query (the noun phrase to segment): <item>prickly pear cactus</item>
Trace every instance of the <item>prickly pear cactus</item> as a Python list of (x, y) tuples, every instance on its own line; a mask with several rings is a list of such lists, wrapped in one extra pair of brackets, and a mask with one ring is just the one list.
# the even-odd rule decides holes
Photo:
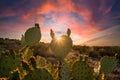
[(41, 34), (39, 24), (37, 24), (36, 22), (35, 27), (29, 28), (25, 33), (25, 35), (22, 35), (21, 41), (22, 45), (26, 44), (24, 45), (29, 45), (29, 46), (33, 45), (37, 43), (39, 43), (39, 42), (41, 38)]
[(101, 72), (105, 74), (107, 74), (111, 72), (115, 69), (117, 65), (117, 61), (115, 57), (106, 57), (108, 56), (104, 57), (101, 59)]
[(63, 35), (59, 38), (61, 39), (59, 41), (55, 36), (54, 32), (51, 30), (51, 34), (52, 40), (50, 44), (50, 47), (55, 56), (60, 59), (64, 59), (70, 50), (71, 50), (72, 46), (72, 41), (70, 37), (70, 30), (69, 28), (68, 35)]
[(72, 67), (72, 70), (73, 80), (93, 80), (93, 70), (87, 63), (87, 62), (80, 60), (76, 62), (75, 62)]
[(70, 80), (70, 76), (69, 73), (70, 75), (69, 67), (66, 62), (62, 61), (64, 62), (60, 62), (59, 71), (59, 80)]
[(42, 69), (36, 69), (30, 72), (25, 76), (23, 80), (54, 80), (50, 73), (45, 69), (43, 68), (44, 69), (40, 68)]
[(20, 62), (19, 59), (15, 58), (15, 59), (10, 55), (2, 55), (0, 58), (0, 77), (9, 77), (11, 73), (11, 71), (15, 70), (16, 68), (20, 66)]

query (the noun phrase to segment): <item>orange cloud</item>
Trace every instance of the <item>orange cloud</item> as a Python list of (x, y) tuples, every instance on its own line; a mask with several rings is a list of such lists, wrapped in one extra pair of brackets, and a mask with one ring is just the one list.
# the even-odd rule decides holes
[[(71, 0), (67, 1), (69, 0), (57, 0), (57, 3), (52, 3), (49, 1), (48, 1), (41, 5), (36, 8), (32, 9), (28, 12), (22, 15), (23, 20), (24, 19), (27, 19), (31, 17), (31, 16), (35, 16), (39, 14), (48, 14), (53, 11), (53, 15), (54, 13), (55, 15), (61, 13), (68, 12), (72, 11), (72, 4)], [(67, 15), (67, 14), (66, 13), (66, 15)]]
[(24, 20), (28, 20), (27, 19), (31, 18), (31, 16), (35, 15), (32, 13), (28, 13), (23, 15), (20, 17)]
[[(46, 2), (41, 5), (36, 6), (38, 7), (32, 8), (26, 12), (25, 13), (22, 11), (18, 11), (23, 14), (21, 14), (21, 19), (25, 21), (32, 22), (34, 23), (34, 21), (41, 23), (39, 24), (43, 24), (41, 27), (41, 31), (46, 32), (47, 32), (52, 28), (56, 30), (54, 31), (57, 31), (65, 25), (65, 27), (69, 27), (72, 31), (72, 32), (82, 36), (84, 37), (88, 37), (89, 35), (93, 35), (92, 34), (97, 32), (98, 31), (97, 28), (92, 26), (93, 23), (94, 25), (94, 21), (92, 21), (92, 14), (89, 9), (85, 9), (85, 7), (81, 5), (77, 5), (78, 6), (79, 6), (77, 9), (76, 5), (76, 3), (75, 5), (72, 1), (74, 0), (56, 0), (56, 3), (52, 3), (50, 0)], [(38, 15), (42, 15), (40, 14), (45, 15), (49, 15), (51, 19), (51, 20), (56, 21), (56, 24), (61, 24), (61, 26), (57, 27), (59, 26), (49, 26), (51, 27), (44, 26), (44, 24), (49, 23), (47, 22), (46, 22), (45, 18)], [(87, 24), (83, 24), (85, 25), (79, 23), (75, 18), (72, 18), (75, 16), (71, 16), (71, 12), (77, 13), (78, 15), (82, 16), (84, 20)], [(22, 27), (18, 30), (21, 30), (22, 28), (24, 29), (26, 28)], [(37, 20), (34, 19), (37, 18)]]
[(55, 6), (49, 3), (45, 3), (44, 5), (43, 3), (43, 6), (37, 9), (37, 14), (47, 14), (51, 11), (56, 11), (57, 10)]

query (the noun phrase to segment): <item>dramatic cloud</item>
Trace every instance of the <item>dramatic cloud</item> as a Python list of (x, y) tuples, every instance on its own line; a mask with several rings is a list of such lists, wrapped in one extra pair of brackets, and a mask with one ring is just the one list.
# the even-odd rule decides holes
[[(77, 43), (77, 41), (80, 41), (79, 39), (84, 39), (84, 40), (91, 37), (93, 35), (102, 32), (100, 31), (104, 31), (110, 28), (120, 24), (120, 0), (11, 0), (13, 1), (7, 0), (1, 0), (0, 3), (0, 36), (5, 37), (11, 37), (9, 36), (3, 35), (6, 34), (17, 32), (22, 34), (24, 33), (27, 28), (34, 26), (35, 21), (36, 22), (40, 24), (42, 33), (43, 35), (43, 40), (48, 39), (49, 34), (49, 30), (52, 28), (55, 31), (57, 35), (60, 35), (66, 32), (67, 28), (69, 28), (71, 29), (73, 34), (72, 35), (74, 42)], [(79, 45), (80, 42), (78, 42)], [(19, 32), (24, 32), (22, 33)]]

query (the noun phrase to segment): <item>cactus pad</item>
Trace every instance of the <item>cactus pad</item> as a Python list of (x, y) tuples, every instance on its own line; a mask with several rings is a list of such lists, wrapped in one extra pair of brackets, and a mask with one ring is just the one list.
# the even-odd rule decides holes
[(13, 59), (13, 57), (9, 55), (3, 55), (5, 56), (1, 56), (0, 59), (0, 77), (8, 77), (11, 73), (11, 71), (15, 70), (20, 64), (20, 63), (19, 59)]
[(67, 31), (67, 35), (70, 36), (71, 32), (71, 30), (69, 28)]
[[(68, 35), (63, 35), (59, 38), (61, 39), (59, 40), (54, 37), (52, 37), (52, 40), (50, 44), (50, 47), (54, 54), (57, 58), (64, 59), (70, 50), (71, 50), (72, 46), (72, 41), (70, 37), (68, 37), (70, 36), (70, 32), (68, 32), (69, 34), (69, 36)], [(52, 30), (51, 34), (54, 33)], [(53, 36), (53, 35), (52, 34), (52, 36)]]
[(111, 72), (115, 69), (117, 65), (117, 61), (115, 57), (106, 57), (108, 56), (104, 57), (101, 59), (101, 71), (105, 74), (107, 74)]
[(30, 72), (25, 76), (23, 80), (54, 80), (50, 73), (45, 69), (43, 68), (44, 69), (40, 68), (42, 69), (36, 69)]
[[(35, 27), (30, 28), (25, 32), (25, 36), (24, 37), (23, 35), (21, 40), (23, 44), (26, 43), (25, 44), (30, 46), (36, 44), (37, 42), (38, 44), (41, 38), (41, 34), (39, 26), (39, 24), (35, 24)], [(26, 42), (24, 42), (24, 41), (25, 41)]]
[(70, 74), (69, 67), (66, 62), (63, 61), (63, 63), (62, 61), (59, 67), (60, 68), (59, 71), (59, 80), (70, 80), (69, 77), (70, 79)]
[(93, 69), (90, 67), (89, 66), (85, 61), (78, 61), (74, 63), (72, 67), (72, 69), (73, 73), (72, 71), (73, 76), (73, 80), (93, 80)]

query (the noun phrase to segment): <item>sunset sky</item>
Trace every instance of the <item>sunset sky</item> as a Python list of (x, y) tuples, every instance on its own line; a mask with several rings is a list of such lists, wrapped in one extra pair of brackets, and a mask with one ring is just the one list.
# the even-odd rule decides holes
[[(50, 29), (53, 29), (55, 32), (57, 36), (59, 36), (63, 34), (66, 34), (67, 28), (70, 28), (72, 33), (71, 36), (74, 43), (75, 44), (80, 44), (93, 40), (98, 39), (100, 38), (101, 41), (97, 41), (98, 45), (100, 44), (105, 45), (110, 44), (108, 45), (120, 44), (120, 42), (117, 40), (120, 40), (120, 0), (0, 0), (0, 37), (5, 37), (9, 38), (20, 39), (22, 34), (29, 28), (34, 26), (35, 23), (39, 23), (40, 25), (42, 36), (42, 37), (41, 41), (48, 42), (52, 41), (51, 40), (50, 33)], [(114, 38), (114, 40), (110, 41), (112, 40), (109, 38)], [(108, 43), (104, 43), (105, 41), (109, 41)], [(110, 43), (113, 42), (112, 44)], [(116, 35), (117, 33), (117, 37)], [(103, 38), (102, 40), (101, 39), (102, 38)], [(103, 40), (103, 42), (101, 42), (102, 41)]]

